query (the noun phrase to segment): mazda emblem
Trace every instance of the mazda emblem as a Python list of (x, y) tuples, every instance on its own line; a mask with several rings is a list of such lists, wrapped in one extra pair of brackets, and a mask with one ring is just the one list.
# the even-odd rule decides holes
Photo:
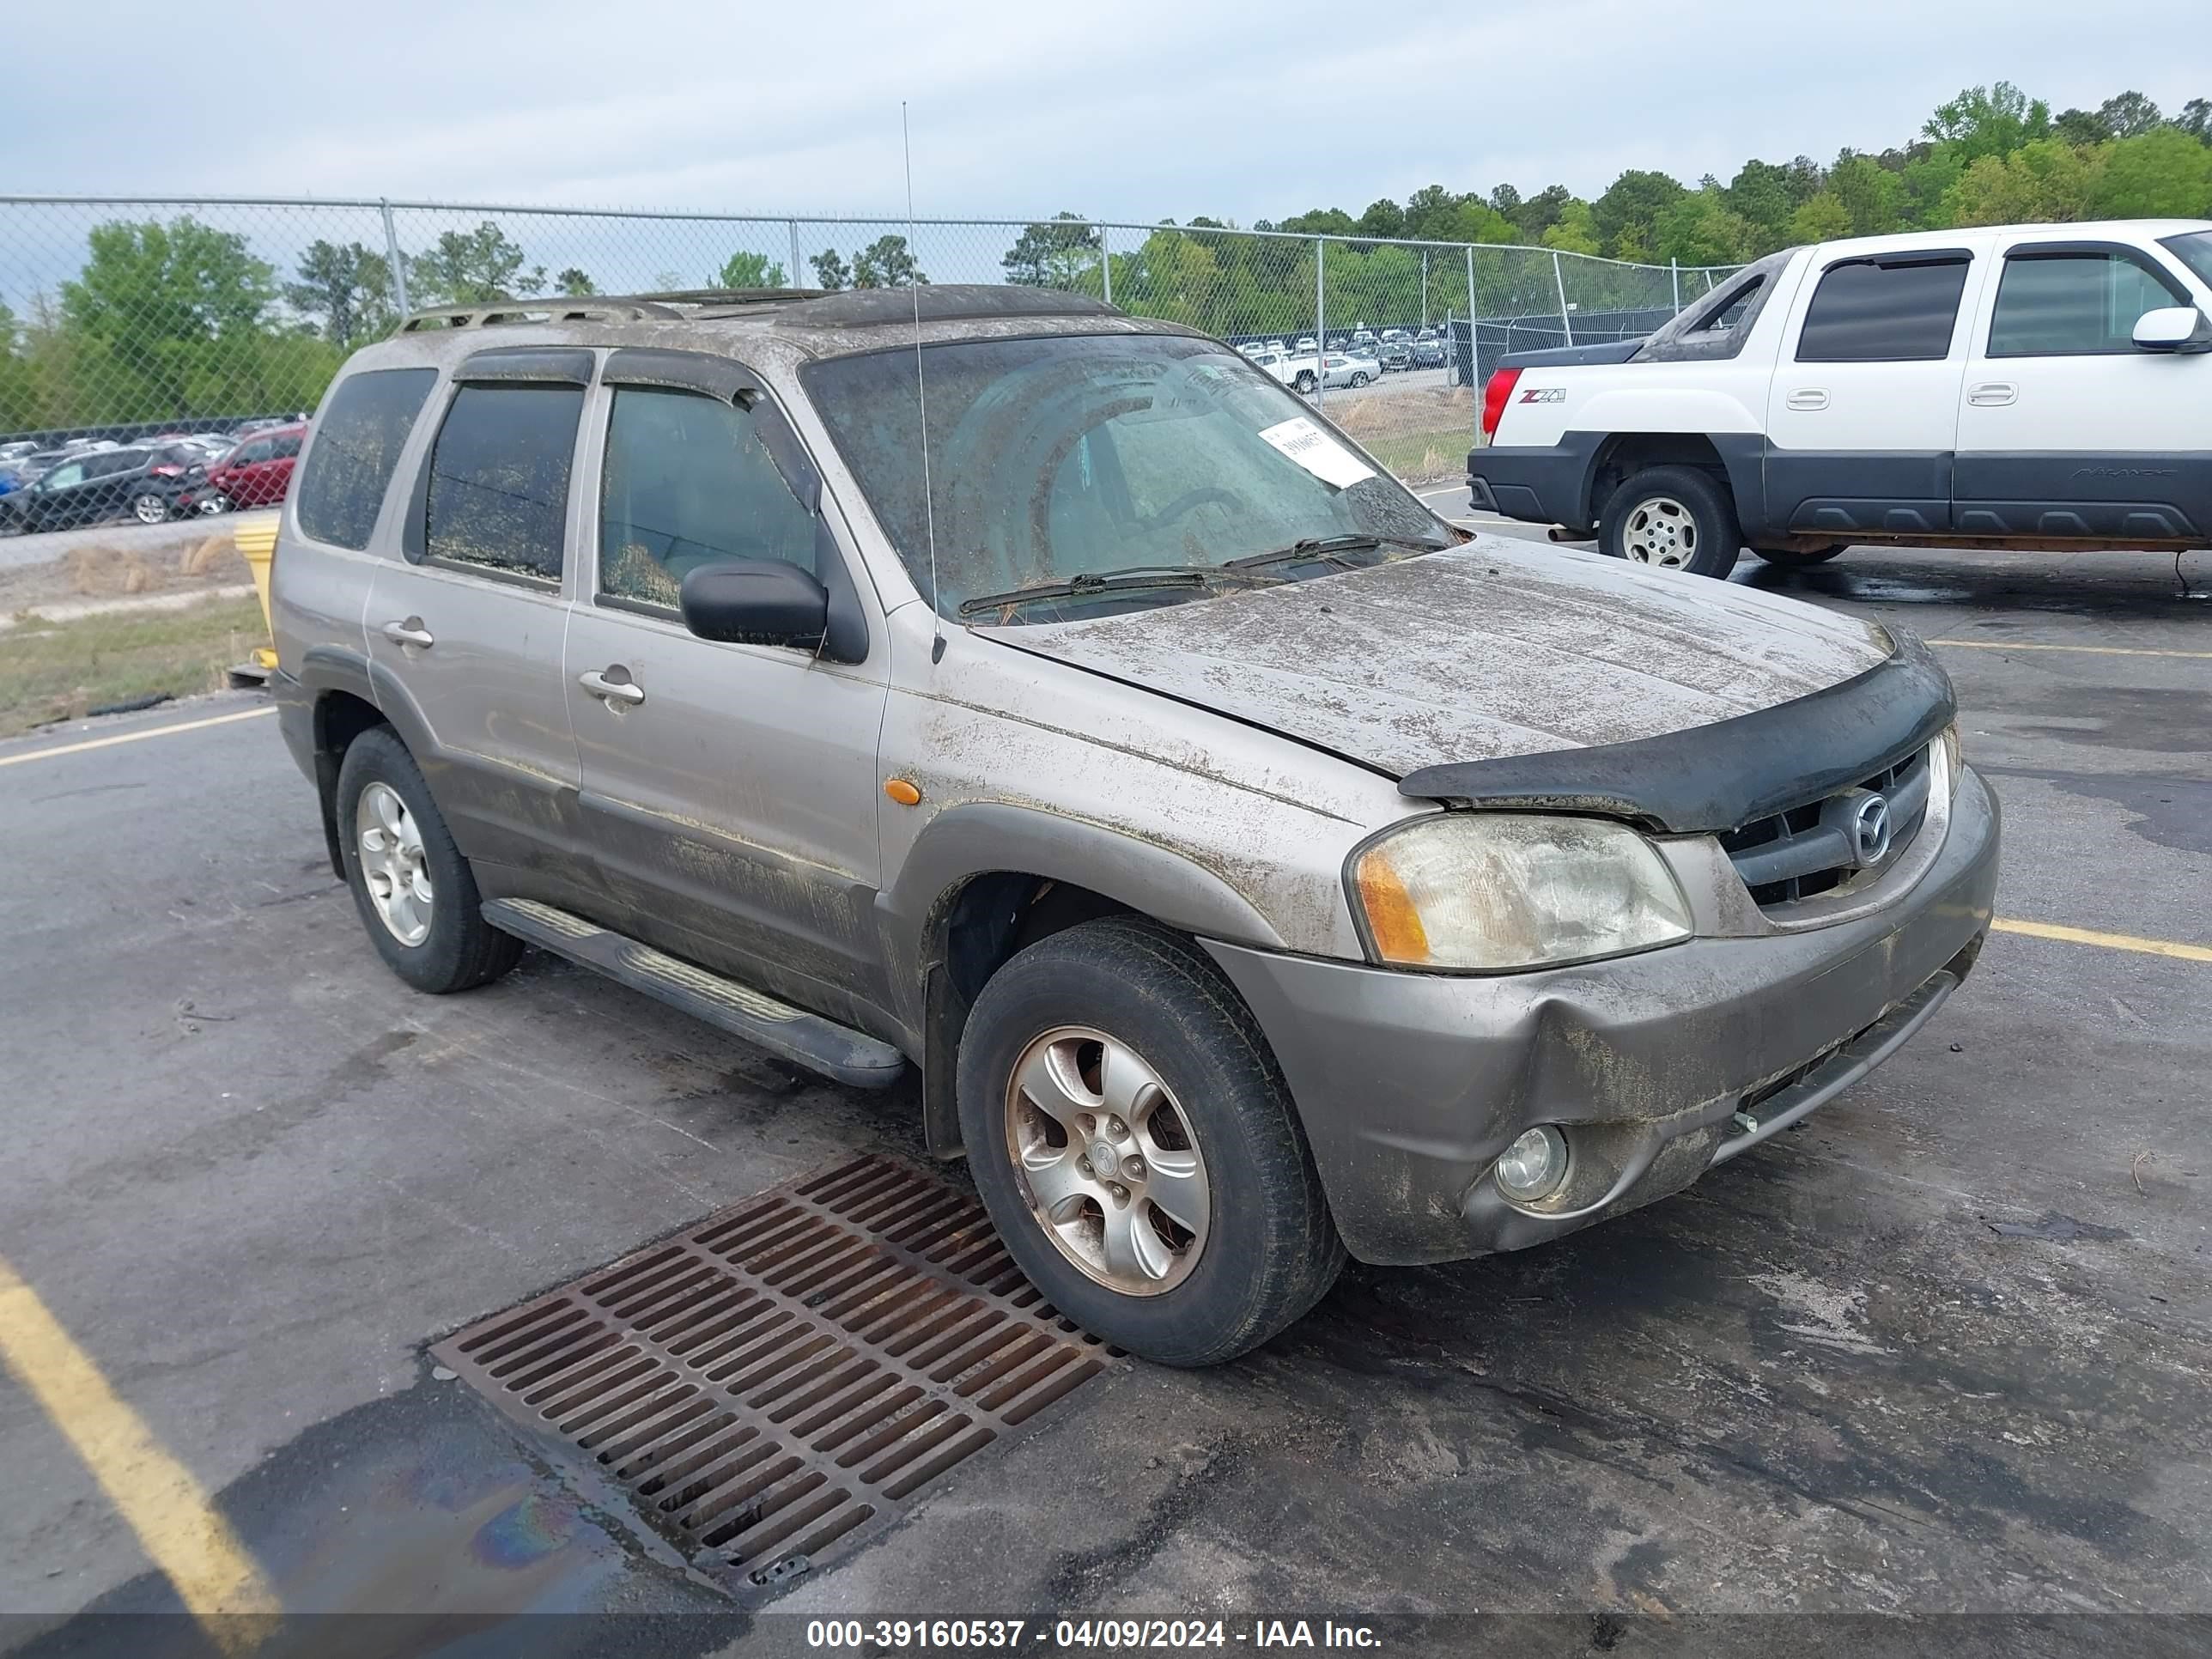
[(1891, 833), (1889, 803), (1882, 794), (1869, 794), (1857, 803), (1852, 812), (1851, 824), (1854, 848), (1858, 863), (1863, 866), (1879, 862), (1889, 848)]

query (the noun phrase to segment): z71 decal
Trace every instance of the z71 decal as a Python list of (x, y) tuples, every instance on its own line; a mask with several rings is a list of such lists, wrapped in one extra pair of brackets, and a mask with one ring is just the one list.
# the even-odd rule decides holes
[(1518, 400), (1521, 404), (1555, 404), (1564, 402), (1565, 391), (1564, 387), (1531, 388), (1522, 392)]

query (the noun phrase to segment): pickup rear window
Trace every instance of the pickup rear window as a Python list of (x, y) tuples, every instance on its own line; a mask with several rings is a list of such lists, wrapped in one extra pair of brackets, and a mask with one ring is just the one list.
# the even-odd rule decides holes
[(1796, 355), (1798, 362), (1937, 361), (1947, 357), (1970, 260), (1963, 253), (1949, 258), (1847, 261), (1831, 267), (1823, 276), (1807, 313)]

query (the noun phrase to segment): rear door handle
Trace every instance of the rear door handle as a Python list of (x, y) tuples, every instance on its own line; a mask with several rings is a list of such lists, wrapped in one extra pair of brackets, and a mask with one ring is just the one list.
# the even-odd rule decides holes
[(2017, 386), (2011, 383), (1983, 383), (1969, 388), (1967, 402), (1972, 406), (2002, 406), (2014, 404), (2018, 395)]
[[(627, 678), (627, 671), (616, 665), (606, 671), (588, 671), (579, 676), (579, 683), (587, 693), (606, 702), (634, 707), (646, 701), (646, 694), (642, 688)], [(610, 679), (608, 674), (616, 672), (623, 672), (626, 678), (620, 680)]]
[(1816, 389), (1799, 389), (1790, 392), (1786, 399), (1786, 405), (1790, 410), (1808, 411), (1823, 410), (1828, 406), (1828, 398), (1826, 391)]
[(434, 635), (425, 629), (420, 617), (411, 616), (402, 621), (390, 621), (382, 625), (380, 631), (385, 638), (404, 647), (410, 646), (426, 650), (434, 644)]

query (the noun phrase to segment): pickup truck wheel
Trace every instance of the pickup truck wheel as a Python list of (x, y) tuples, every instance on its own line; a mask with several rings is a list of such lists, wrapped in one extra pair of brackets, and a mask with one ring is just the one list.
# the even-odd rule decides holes
[(1191, 942), (1140, 921), (1115, 916), (1061, 931), (1016, 954), (981, 990), (967, 1021), (958, 1061), (957, 1103), (974, 1180), (1003, 1240), (1026, 1274), (1060, 1311), (1107, 1342), (1170, 1366), (1200, 1366), (1228, 1360), (1273, 1336), (1309, 1310), (1333, 1284), (1345, 1257), (1285, 1084), (1257, 1024), (1207, 957)]
[(1600, 531), (1600, 550), (1607, 556), (1705, 576), (1724, 577), (1734, 568), (1741, 550), (1741, 537), (1733, 505), (1725, 489), (1705, 474), (1692, 468), (1668, 466), (1646, 469), (1632, 476), (1606, 501)]
[(1751, 550), (1760, 560), (1784, 568), (1805, 568), (1831, 561), (1847, 550), (1846, 544), (1837, 544), (1809, 551), (1796, 550), (1768, 550), (1755, 548)]
[(371, 941), (392, 971), (416, 989), (438, 995), (471, 988), (504, 975), (519, 958), (522, 941), (491, 927), (482, 917), (480, 896), (466, 860), (460, 854), (409, 750), (387, 727), (362, 732), (346, 749), (334, 792), (341, 851), (347, 880)]
[(1310, 372), (1301, 372), (1294, 378), (1293, 389), (1303, 394), (1310, 394), (1316, 388), (1316, 376)]

